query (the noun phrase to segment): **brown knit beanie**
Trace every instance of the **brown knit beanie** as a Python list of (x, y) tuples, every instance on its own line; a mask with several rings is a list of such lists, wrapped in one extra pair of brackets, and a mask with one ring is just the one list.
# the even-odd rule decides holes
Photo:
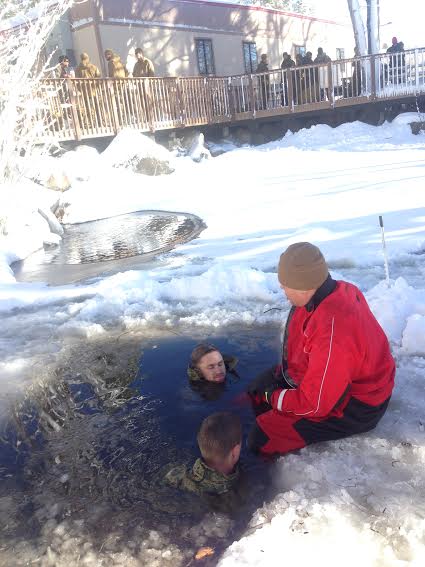
[(318, 289), (328, 277), (328, 267), (324, 258), (319, 248), (308, 242), (300, 242), (291, 245), (281, 254), (278, 267), (278, 278), (281, 285), (292, 289), (305, 291)]

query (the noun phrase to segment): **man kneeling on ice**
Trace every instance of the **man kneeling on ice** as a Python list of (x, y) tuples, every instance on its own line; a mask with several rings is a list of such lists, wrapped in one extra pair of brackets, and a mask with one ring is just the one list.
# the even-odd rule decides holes
[(243, 489), (240, 470), (238, 463), (240, 455), (242, 439), (242, 429), (240, 420), (238, 416), (228, 412), (218, 412), (207, 417), (203, 422), (197, 436), (197, 440), (202, 457), (197, 459), (191, 469), (183, 465), (174, 468), (167, 473), (166, 479), (172, 486), (198, 494), (207, 504), (215, 510), (225, 512), (231, 512), (240, 506), (243, 502)]
[(394, 385), (395, 365), (385, 333), (373, 315), (361, 291), (355, 286), (344, 281), (335, 281), (329, 274), (326, 262), (320, 250), (310, 243), (302, 242), (291, 245), (281, 256), (278, 268), (278, 277), (281, 287), (292, 305), (285, 328), (281, 364), (265, 372), (252, 382), (248, 390), (257, 413), (256, 424), (250, 434), (248, 444), (252, 450), (266, 454), (283, 453), (301, 448), (312, 443), (338, 439), (373, 429), (386, 411)]

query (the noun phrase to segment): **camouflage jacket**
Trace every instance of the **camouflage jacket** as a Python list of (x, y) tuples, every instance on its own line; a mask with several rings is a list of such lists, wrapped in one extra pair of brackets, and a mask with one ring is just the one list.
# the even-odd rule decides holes
[(134, 66), (133, 73), (133, 77), (154, 77), (155, 73), (154, 72), (154, 67), (152, 62), (147, 58), (137, 61)]
[[(235, 368), (239, 360), (235, 357), (226, 355), (223, 355), (223, 359), (226, 367), (226, 372), (233, 372), (237, 375)], [(189, 378), (190, 382), (205, 382), (204, 378), (200, 375), (196, 369), (189, 365), (187, 369), (187, 374)]]
[(89, 62), (81, 62), (77, 67), (75, 71), (75, 76), (78, 78), (87, 78), (89, 79), (100, 78), (101, 74), (97, 66)]
[(182, 465), (173, 468), (167, 473), (165, 478), (168, 484), (176, 488), (197, 494), (213, 510), (228, 513), (232, 512), (241, 507), (245, 500), (245, 494), (243, 478), (239, 467), (238, 466), (232, 474), (226, 475), (218, 472), (207, 466), (203, 459), (197, 459), (192, 468)]
[(185, 465), (181, 465), (172, 469), (167, 473), (166, 478), (169, 483), (178, 488), (197, 493), (207, 493), (222, 494), (230, 490), (239, 479), (239, 468), (236, 468), (234, 473), (227, 475), (218, 472), (211, 468), (199, 457), (190, 470)]
[(108, 76), (111, 78), (124, 78), (128, 77), (128, 71), (126, 67), (122, 62), (118, 55), (114, 55), (112, 59), (108, 61)]

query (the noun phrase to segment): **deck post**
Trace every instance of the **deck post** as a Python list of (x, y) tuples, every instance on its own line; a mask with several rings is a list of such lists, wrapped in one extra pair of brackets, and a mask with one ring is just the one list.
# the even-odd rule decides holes
[(295, 73), (295, 71), (289, 68), (284, 71), (287, 73), (286, 77), (287, 83), (287, 87), (288, 107), (290, 111), (290, 112), (294, 112), (294, 103), (293, 80)]
[(143, 78), (143, 84), (146, 97), (146, 113), (150, 131), (155, 132), (154, 123), (153, 105), (154, 106), (152, 99), (150, 86), (150, 82), (149, 78)]
[(176, 79), (176, 93), (177, 103), (180, 115), (180, 124), (183, 128), (186, 124), (186, 115), (184, 103), (182, 95), (182, 92), (180, 84), (180, 79), (178, 76)]
[(416, 92), (418, 91), (419, 87), (419, 64), (418, 51), (417, 47), (414, 51), (415, 71), (415, 82), (417, 90)]
[(78, 100), (74, 88), (75, 88), (72, 79), (66, 79), (67, 90), (69, 94), (69, 100), (71, 108), (71, 113), (75, 138), (79, 142), (82, 138), (81, 128), (80, 126), (78, 114)]
[(334, 105), (334, 91), (333, 78), (332, 63), (330, 60), (327, 65), (328, 67), (328, 84), (329, 102), (329, 106), (332, 108)]
[(371, 100), (375, 100), (376, 98), (376, 91), (377, 93), (376, 84), (376, 57), (373, 53), (370, 57), (371, 75)]
[(234, 91), (232, 83), (232, 77), (228, 77), (227, 83), (227, 87), (229, 104), (229, 111), (230, 117), (232, 121), (235, 120), (235, 112), (236, 108), (235, 106)]
[(120, 128), (117, 106), (116, 95), (116, 91), (114, 83), (114, 79), (107, 79), (108, 90), (110, 103), (110, 106), (112, 110), (112, 123), (114, 132), (116, 135)]
[(249, 83), (248, 88), (250, 100), (252, 115), (253, 118), (257, 117), (256, 116), (256, 104), (254, 87), (253, 82), (253, 76), (251, 73), (248, 78)]

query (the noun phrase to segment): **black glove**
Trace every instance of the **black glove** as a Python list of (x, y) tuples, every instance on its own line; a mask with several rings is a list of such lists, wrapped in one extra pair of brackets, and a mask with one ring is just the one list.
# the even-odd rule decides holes
[(282, 385), (278, 383), (275, 383), (264, 390), (263, 396), (266, 402), (271, 406), (272, 406), (272, 396), (274, 392), (278, 390), (282, 390)]

